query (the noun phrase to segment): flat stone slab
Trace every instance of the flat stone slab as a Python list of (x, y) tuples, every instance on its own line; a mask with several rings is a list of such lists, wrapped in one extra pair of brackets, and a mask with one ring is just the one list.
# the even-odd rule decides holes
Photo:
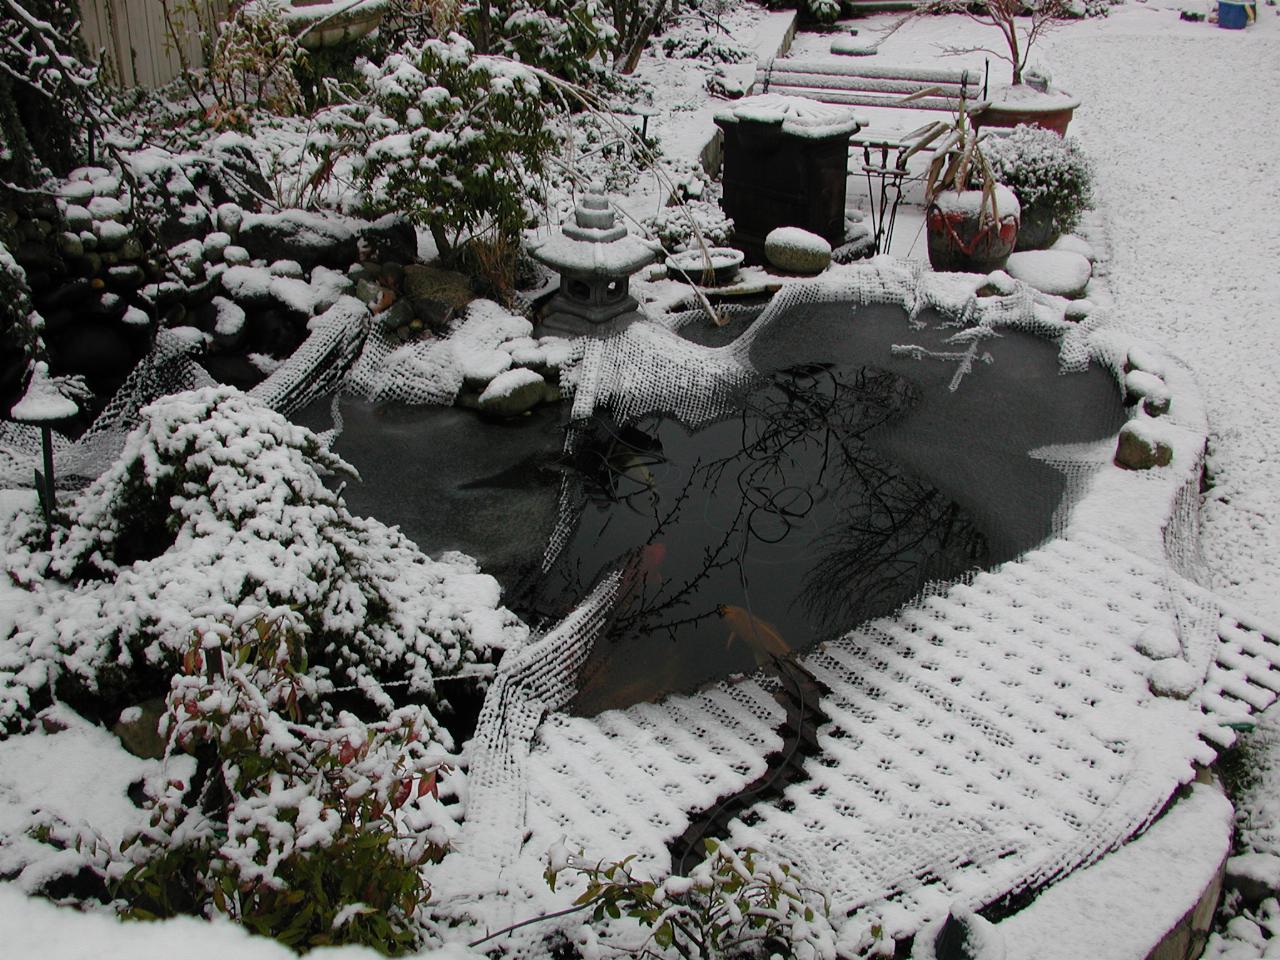
[(1073, 299), (1081, 297), (1092, 275), (1092, 267), (1088, 259), (1079, 253), (1064, 250), (1020, 251), (1009, 256), (1005, 269), (1008, 274), (1047, 294)]

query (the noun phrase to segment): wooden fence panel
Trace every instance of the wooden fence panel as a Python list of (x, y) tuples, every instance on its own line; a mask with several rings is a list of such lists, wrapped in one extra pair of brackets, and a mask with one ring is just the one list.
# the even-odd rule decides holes
[[(201, 7), (198, 18), (190, 3), (172, 0), (95, 0), (79, 0), (83, 35), (91, 56), (101, 64), (108, 79), (121, 87), (159, 87), (178, 77), (184, 65), (192, 69), (203, 66), (199, 37), (200, 21), (210, 25), (227, 16), (228, 0), (194, 0)], [(166, 23), (166, 4), (169, 16)]]

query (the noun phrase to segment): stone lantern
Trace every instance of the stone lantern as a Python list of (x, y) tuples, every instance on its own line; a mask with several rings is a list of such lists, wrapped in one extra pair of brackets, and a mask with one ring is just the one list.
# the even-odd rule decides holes
[(531, 249), (532, 256), (561, 274), (560, 288), (545, 309), (541, 324), (544, 333), (565, 336), (576, 336), (614, 329), (638, 316), (638, 303), (629, 293), (629, 277), (656, 258), (656, 249), (644, 240), (629, 234), (626, 226), (618, 222), (608, 200), (594, 184), (577, 205), (572, 220), (562, 225), (561, 232)]

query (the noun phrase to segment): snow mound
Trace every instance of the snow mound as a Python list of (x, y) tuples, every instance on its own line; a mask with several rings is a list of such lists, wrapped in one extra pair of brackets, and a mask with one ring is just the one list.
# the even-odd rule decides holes
[(1082, 295), (1092, 275), (1092, 267), (1087, 258), (1080, 254), (1063, 250), (1018, 251), (1010, 256), (1005, 268), (1010, 275), (1044, 293), (1073, 299)]

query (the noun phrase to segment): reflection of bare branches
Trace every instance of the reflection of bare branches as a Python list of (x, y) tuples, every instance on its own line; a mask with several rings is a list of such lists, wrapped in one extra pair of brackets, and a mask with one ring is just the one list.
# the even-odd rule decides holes
[[(734, 441), (722, 423), (706, 434), (716, 456), (682, 468), (666, 461), (656, 428), (643, 423), (620, 429), (602, 421), (579, 432), (575, 463), (605, 511), (575, 535), (576, 548), (560, 560), (544, 587), (571, 604), (602, 573), (622, 567), (624, 584), (608, 635), (581, 672), (579, 708), (597, 709), (649, 699), (711, 679), (682, 673), (724, 669), (735, 660), (726, 651), (718, 661), (706, 642), (727, 628), (720, 622), (700, 626), (728, 608), (749, 621), (763, 623), (757, 612), (788, 600), (800, 616), (770, 632), (779, 639), (799, 635), (798, 648), (902, 604), (928, 580), (952, 577), (985, 555), (985, 540), (959, 508), (926, 483), (904, 476), (868, 447), (869, 435), (914, 404), (913, 388), (897, 375), (870, 367), (851, 371), (815, 365), (780, 372), (744, 398)], [(647, 659), (643, 670), (629, 669), (619, 653), (661, 637), (698, 643)], [(760, 582), (762, 565), (781, 562), (796, 572), (785, 579), (800, 596), (778, 596), (776, 584)], [(638, 461), (650, 472), (640, 487), (650, 495), (637, 498), (636, 478), (627, 474)], [(724, 606), (725, 593), (739, 593), (744, 607)], [(778, 554), (772, 545), (784, 542), (799, 554)], [(606, 508), (621, 504), (642, 519)], [(678, 556), (663, 567), (669, 544)], [(685, 511), (701, 506), (704, 514), (685, 517)]]

